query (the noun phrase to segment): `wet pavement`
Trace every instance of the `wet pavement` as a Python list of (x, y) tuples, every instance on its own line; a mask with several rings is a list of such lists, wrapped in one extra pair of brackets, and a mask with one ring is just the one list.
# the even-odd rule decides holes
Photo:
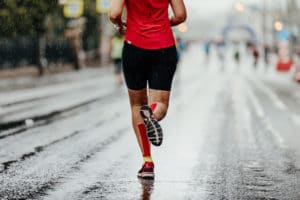
[[(184, 55), (176, 75), (168, 116), (162, 123), (165, 135), (163, 146), (152, 148), (156, 175), (155, 180), (139, 180), (136, 176), (142, 162), (139, 150), (131, 127), (129, 105), (125, 88), (115, 86), (112, 70), (84, 70), (76, 74), (69, 73), (50, 76), (37, 80), (44, 84), (38, 84), (34, 78), (23, 80), (23, 88), (20, 80), (19, 87), (14, 86), (12, 92), (4, 88), (0, 92), (0, 199), (164, 199), (202, 199), (206, 200), (233, 199), (253, 200), (257, 199), (300, 200), (300, 86), (293, 82), (288, 74), (278, 74), (271, 70), (266, 73), (262, 70), (254, 71), (246, 60), (238, 72), (231, 62), (226, 64), (226, 71), (221, 71), (216, 60), (205, 66), (197, 46), (192, 46)], [(12, 83), (2, 80), (9, 87)]]

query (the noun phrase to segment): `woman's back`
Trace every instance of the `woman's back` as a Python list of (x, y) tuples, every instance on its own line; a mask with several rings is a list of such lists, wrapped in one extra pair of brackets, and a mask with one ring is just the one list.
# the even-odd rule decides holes
[(169, 18), (168, 14), (169, 0), (126, 0), (125, 3), (127, 11), (127, 28), (125, 40), (129, 43), (138, 47), (146, 49), (156, 49), (169, 47), (175, 44), (174, 38), (172, 32)]

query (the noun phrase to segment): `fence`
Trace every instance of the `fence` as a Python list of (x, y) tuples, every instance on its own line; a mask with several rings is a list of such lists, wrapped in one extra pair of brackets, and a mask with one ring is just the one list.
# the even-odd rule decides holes
[[(24, 37), (18, 37), (20, 38), (10, 39), (0, 38), (0, 69), (7, 68), (15, 68), (28, 65), (36, 65), (39, 61), (40, 56), (39, 55), (40, 50), (39, 47), (39, 42), (38, 38)], [(61, 39), (56, 39), (58, 40), (47, 41), (43, 51), (42, 56), (46, 59), (48, 64), (53, 63), (70, 63), (73, 59), (73, 55), (69, 44), (67, 40)]]

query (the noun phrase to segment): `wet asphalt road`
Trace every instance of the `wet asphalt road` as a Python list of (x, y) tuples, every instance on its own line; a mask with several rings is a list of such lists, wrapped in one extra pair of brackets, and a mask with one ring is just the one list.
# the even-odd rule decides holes
[[(165, 135), (163, 146), (158, 148), (152, 147), (156, 176), (154, 181), (137, 179), (136, 174), (142, 163), (139, 150), (131, 127), (128, 98), (125, 89), (116, 87), (110, 69), (87, 69), (77, 74), (73, 73), (54, 75), (38, 79), (21, 79), (13, 81), (1, 80), (0, 105), (0, 199), (146, 199), (201, 199), (210, 200), (229, 199), (262, 200), (273, 199), (300, 200), (300, 86), (292, 82), (288, 75), (277, 74), (272, 71), (265, 73), (261, 71), (255, 73), (245, 61), (239, 72), (227, 62), (225, 72), (220, 72), (217, 61), (211, 62), (210, 66), (204, 66), (196, 47), (191, 47), (184, 56), (176, 75), (168, 116), (162, 123)], [(11, 86), (13, 91), (7, 90)]]

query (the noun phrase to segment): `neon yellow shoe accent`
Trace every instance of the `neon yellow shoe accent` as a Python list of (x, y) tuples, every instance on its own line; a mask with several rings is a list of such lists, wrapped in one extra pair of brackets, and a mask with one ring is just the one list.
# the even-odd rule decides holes
[(146, 156), (148, 157), (143, 157), (145, 163), (146, 162), (153, 162), (152, 157), (150, 156)]

